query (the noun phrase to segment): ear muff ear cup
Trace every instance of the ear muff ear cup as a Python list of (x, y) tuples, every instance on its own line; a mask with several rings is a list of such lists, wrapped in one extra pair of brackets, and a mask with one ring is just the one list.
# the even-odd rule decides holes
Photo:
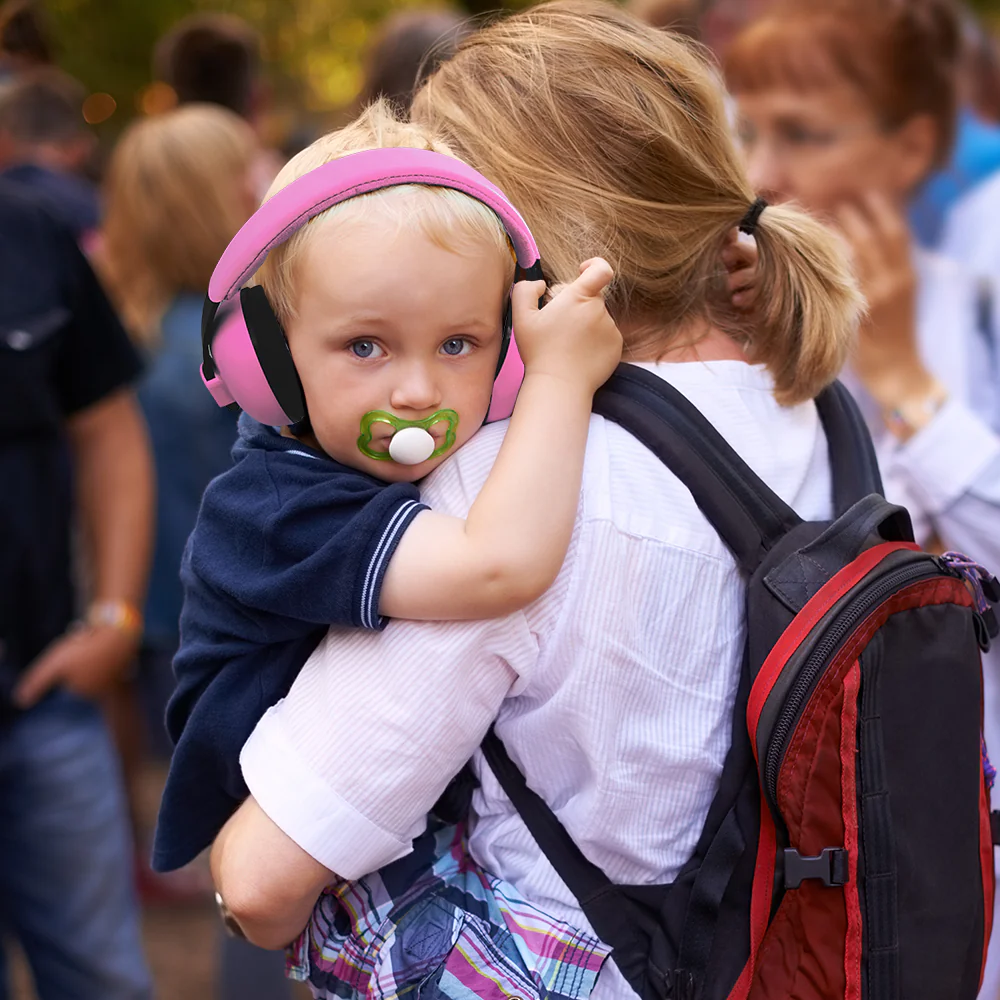
[(298, 423), (306, 418), (307, 413), (304, 393), (282, 328), (269, 303), (262, 287), (258, 285), (240, 290), (240, 304), (252, 346), (274, 398), (290, 424)]
[[(520, 386), (524, 376), (524, 366), (519, 354), (513, 332), (512, 301), (508, 296), (503, 321), (503, 338), (491, 400), (485, 423), (506, 419), (511, 416)], [(545, 280), (540, 261), (536, 260), (529, 268), (516, 267), (515, 282), (525, 280), (535, 281)], [(543, 298), (538, 300), (540, 309), (544, 302)]]

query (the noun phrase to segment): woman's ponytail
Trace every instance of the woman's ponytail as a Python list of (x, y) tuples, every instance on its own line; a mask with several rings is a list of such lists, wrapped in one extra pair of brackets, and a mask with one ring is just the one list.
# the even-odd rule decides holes
[(750, 361), (765, 365), (774, 378), (776, 399), (787, 406), (813, 398), (837, 377), (847, 359), (865, 303), (849, 266), (846, 246), (833, 232), (803, 211), (787, 205), (773, 205), (760, 212), (752, 229), (758, 252), (754, 323), (748, 338), (747, 353)]

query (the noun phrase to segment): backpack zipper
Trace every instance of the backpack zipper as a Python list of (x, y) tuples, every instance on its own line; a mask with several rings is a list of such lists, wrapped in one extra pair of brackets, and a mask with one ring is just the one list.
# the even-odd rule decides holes
[(764, 770), (764, 785), (773, 806), (777, 807), (777, 783), (788, 740), (801, 714), (802, 709), (830, 656), (870, 613), (876, 607), (905, 583), (916, 582), (936, 576), (962, 576), (949, 566), (923, 553), (915, 554), (914, 561), (891, 571), (867, 586), (837, 618), (833, 626), (821, 639), (800, 670), (789, 692), (769, 738)]

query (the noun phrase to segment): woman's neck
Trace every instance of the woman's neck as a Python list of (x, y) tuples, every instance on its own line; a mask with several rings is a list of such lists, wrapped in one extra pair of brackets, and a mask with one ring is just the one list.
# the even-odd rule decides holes
[(619, 324), (625, 343), (623, 360), (637, 362), (660, 362), (679, 363), (733, 360), (749, 363), (743, 345), (703, 318), (679, 325), (646, 323)]

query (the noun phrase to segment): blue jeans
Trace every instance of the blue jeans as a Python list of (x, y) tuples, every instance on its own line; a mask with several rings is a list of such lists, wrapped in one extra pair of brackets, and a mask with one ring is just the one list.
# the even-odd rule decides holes
[[(131, 841), (119, 765), (100, 711), (94, 704), (58, 690), (25, 714), (0, 722), (0, 930), (17, 937), (31, 965), (39, 1000), (148, 1000), (152, 992), (144, 957), (134, 891)], [(0, 948), (0, 1000), (8, 997), (7, 973)]]
[(240, 939), (230, 937), (222, 931), (219, 953), (220, 962), (216, 1000), (291, 1000), (291, 983), (285, 976), (285, 954), (280, 951), (264, 951)]

